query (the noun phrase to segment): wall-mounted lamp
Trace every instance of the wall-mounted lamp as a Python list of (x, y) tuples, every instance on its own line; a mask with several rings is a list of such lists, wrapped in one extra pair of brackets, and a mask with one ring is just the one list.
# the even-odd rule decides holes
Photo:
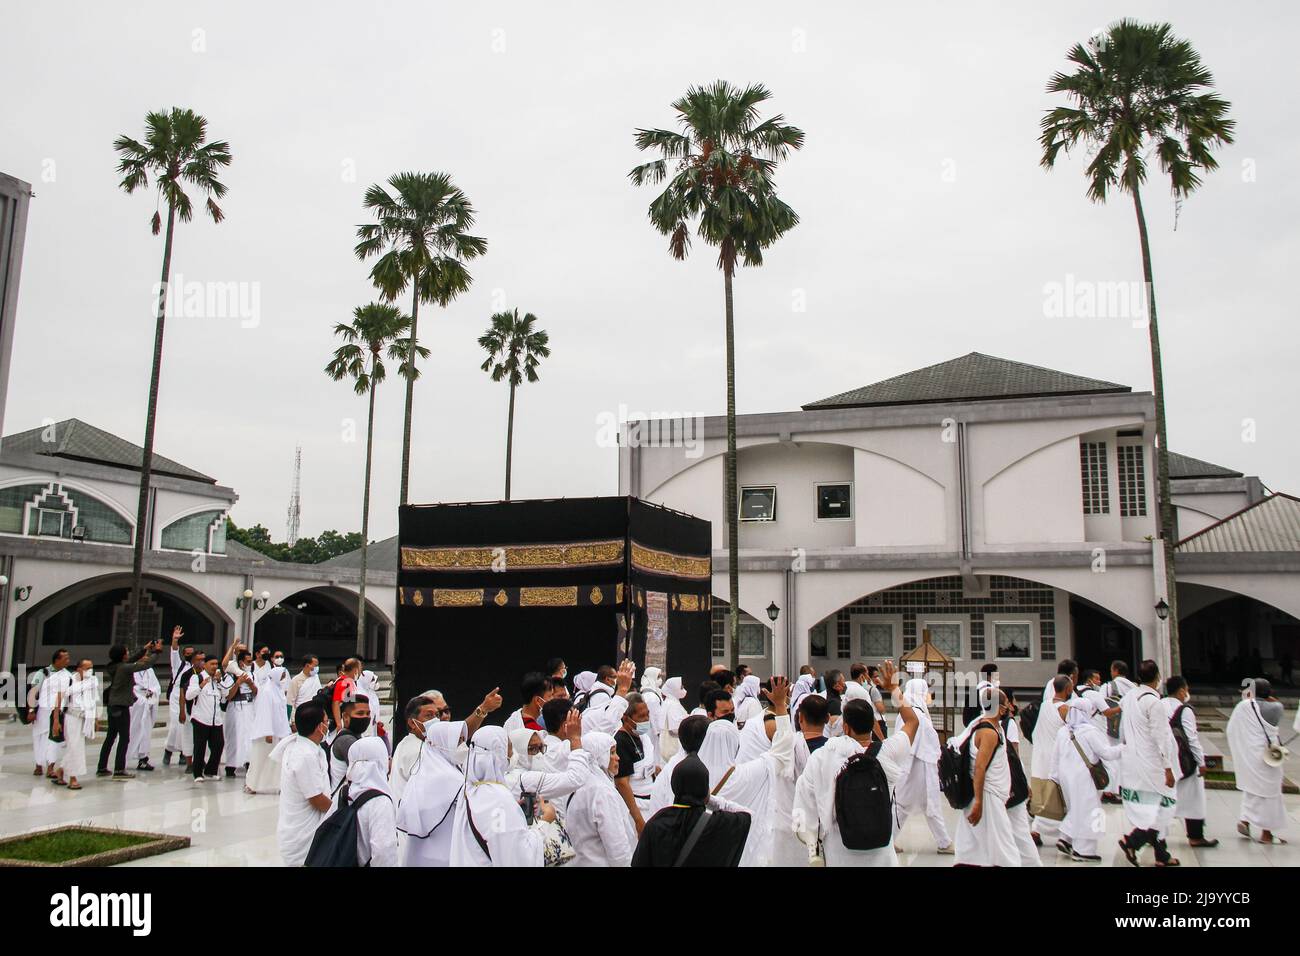
[(1154, 609), (1159, 620), (1163, 622), (1168, 619), (1170, 607), (1163, 598), (1155, 605)]
[(254, 592), (250, 589), (245, 589), (241, 597), (237, 599), (236, 604), (237, 609), (243, 609), (251, 603), (254, 609), (261, 610), (265, 608), (269, 601), (270, 595), (269, 591), (263, 591), (260, 595), (255, 598)]
[(776, 622), (780, 612), (780, 609), (773, 600), (769, 605), (766, 610), (770, 621), (774, 623)]
[(13, 593), (15, 601), (20, 602), (24, 602), (28, 600), (32, 591), (32, 586), (21, 586), (15, 588)]

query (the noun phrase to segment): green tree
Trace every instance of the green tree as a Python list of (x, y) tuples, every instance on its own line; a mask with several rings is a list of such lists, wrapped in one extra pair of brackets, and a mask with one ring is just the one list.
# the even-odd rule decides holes
[(657, 150), (661, 158), (636, 167), (628, 175), (634, 185), (655, 184), (668, 180), (668, 186), (649, 204), (649, 222), (669, 240), (669, 254), (680, 261), (688, 256), (692, 228), (708, 245), (718, 247), (718, 265), (723, 274), (725, 311), (727, 448), (725, 460), (725, 501), (728, 542), (729, 632), (732, 663), (739, 661), (739, 602), (737, 470), (735, 411), (735, 362), (733, 280), (737, 264), (761, 267), (765, 250), (798, 223), (798, 214), (778, 197), (773, 177), (778, 163), (804, 144), (804, 133), (777, 115), (762, 120), (758, 108), (772, 97), (770, 91), (759, 83), (741, 89), (721, 80), (707, 86), (689, 88), (685, 96), (671, 104), (680, 130), (638, 129), (634, 139), (640, 151)]
[[(154, 343), (140, 475), (140, 485), (133, 548), (132, 581), (127, 620), (128, 633), (138, 640), (138, 610), (142, 600), (144, 557), (147, 542), (147, 522), (168, 287), (172, 262), (175, 221), (190, 222), (195, 208), (185, 188), (191, 187), (207, 198), (203, 206), (215, 224), (225, 217), (217, 202), (227, 192), (218, 175), (233, 160), (227, 141), (207, 142), (207, 120), (188, 109), (174, 107), (169, 111), (149, 112), (145, 119), (146, 130), (143, 142), (124, 135), (115, 140), (121, 189), (130, 194), (153, 185), (160, 205), (167, 209), (161, 276), (157, 293)], [(151, 219), (152, 234), (157, 235), (163, 230), (162, 211), (157, 208)]]
[(411, 320), (394, 306), (377, 302), (355, 308), (351, 324), (336, 324), (335, 335), (343, 341), (325, 368), (326, 374), (336, 381), (350, 379), (356, 393), (368, 397), (368, 422), (363, 492), (362, 539), (357, 619), (357, 653), (364, 653), (366, 630), (366, 577), (368, 561), (368, 526), (373, 448), (376, 387), (387, 378), (383, 354), (400, 361), (399, 369), (409, 384), (417, 374), (411, 354), (413, 348), (417, 357), (427, 357), (428, 350), (419, 348), (410, 340)]
[(1072, 105), (1047, 110), (1040, 123), (1041, 166), (1052, 170), (1060, 154), (1082, 144), (1092, 153), (1086, 170), (1089, 198), (1101, 204), (1114, 188), (1130, 194), (1135, 212), (1147, 298), (1148, 327), (1156, 421), (1159, 528), (1165, 564), (1172, 673), (1181, 673), (1175, 558), (1176, 539), (1175, 512), (1170, 489), (1164, 384), (1151, 253), (1140, 188), (1147, 178), (1149, 160), (1154, 157), (1169, 180), (1174, 197), (1180, 202), (1202, 184), (1198, 170), (1214, 170), (1218, 165), (1211, 148), (1232, 142), (1235, 121), (1228, 117), (1230, 104), (1211, 91), (1215, 80), (1190, 42), (1174, 37), (1170, 24), (1146, 24), (1126, 19), (1112, 25), (1087, 45), (1077, 44), (1066, 54), (1075, 71), (1052, 76), (1047, 91), (1066, 94)]
[(548, 332), (535, 328), (537, 318), (530, 312), (521, 317), (516, 310), (494, 314), (491, 318), (491, 326), (478, 338), (478, 343), (488, 354), (480, 369), (489, 372), (493, 382), (508, 381), (510, 388), (506, 452), (504, 500), (511, 499), (512, 447), (516, 389), (525, 381), (536, 383), (539, 378), (537, 369), (542, 359), (550, 356)]
[[(375, 215), (377, 222), (358, 226), (355, 253), (362, 260), (379, 256), (371, 272), (371, 279), (386, 301), (393, 302), (410, 287), (412, 294), (409, 339), (416, 346), (420, 302), (431, 303), (444, 307), (469, 287), (473, 279), (464, 263), (486, 253), (487, 240), (467, 233), (474, 225), (476, 213), (465, 194), (455, 186), (448, 174), (403, 172), (390, 177), (387, 189), (377, 184), (367, 189), (362, 205)], [(408, 503), (414, 375), (406, 379), (400, 487), (400, 504)]]

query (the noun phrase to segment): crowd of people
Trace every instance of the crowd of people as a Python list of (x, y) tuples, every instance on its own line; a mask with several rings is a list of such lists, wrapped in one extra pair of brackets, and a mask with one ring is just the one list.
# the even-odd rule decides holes
[[(396, 747), (380, 716), (377, 680), (358, 658), (346, 659), (327, 683), (310, 656), (291, 674), (281, 652), (234, 643), (219, 660), (185, 645), (180, 627), (171, 636), (169, 684), (164, 691), (154, 668), (163, 646), (155, 641), (133, 656), (117, 645), (102, 673), (59, 650), (28, 696), (37, 769), (56, 785), (80, 790), (99, 703), (108, 711), (96, 775), (122, 781), (155, 768), (150, 759), (153, 726), (164, 699), (168, 723), (161, 763), (185, 768), (196, 785), (242, 775), (246, 792), (278, 794), (277, 842), (288, 866), (897, 866), (899, 831), (912, 815), (923, 815), (936, 849), (959, 866), (1040, 866), (1043, 846), (1079, 863), (1102, 861), (1106, 802), (1122, 804), (1125, 831), (1117, 843), (1124, 860), (1140, 866), (1149, 848), (1155, 866), (1179, 866), (1167, 843), (1172, 821), (1183, 819), (1189, 845), (1210, 849), (1219, 842), (1205, 834), (1207, 761), (1187, 680), (1175, 675), (1163, 681), (1155, 661), (1143, 661), (1131, 678), (1123, 661), (1112, 664), (1108, 680), (1067, 660), (1024, 712), (989, 663), (956, 734), (941, 740), (930, 685), (923, 674), (901, 675), (891, 660), (818, 674), (804, 665), (795, 681), (716, 666), (690, 700), (682, 678), (625, 661), (572, 675), (558, 658), (521, 678), (517, 708), (496, 726), (504, 698), (496, 687), (466, 712), (433, 688), (398, 705), (402, 736)], [(1248, 682), (1226, 728), (1241, 801), (1238, 832), (1261, 843), (1283, 843), (1281, 707), (1267, 680)], [(954, 833), (944, 819), (944, 801), (959, 811)], [(1033, 756), (1022, 764), (1022, 739), (1030, 741)]]

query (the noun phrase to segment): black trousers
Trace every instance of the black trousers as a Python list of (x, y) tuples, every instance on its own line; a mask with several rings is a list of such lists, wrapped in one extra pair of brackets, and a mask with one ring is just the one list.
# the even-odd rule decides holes
[(109, 758), (114, 742), (118, 742), (114, 763), (114, 772), (121, 773), (125, 771), (126, 753), (129, 742), (130, 728), (129, 706), (123, 705), (108, 706), (107, 732), (99, 754), (98, 771), (107, 771)]
[(1205, 821), (1202, 819), (1192, 819), (1188, 818), (1184, 821), (1188, 838), (1196, 840), (1204, 839), (1204, 831)]
[[(217, 776), (224, 747), (224, 731), (222, 726), (207, 725), (191, 718), (193, 741), (193, 753), (192, 770), (193, 776), (197, 779), (204, 774), (211, 776)], [(206, 765), (204, 759), (205, 748), (207, 752)]]

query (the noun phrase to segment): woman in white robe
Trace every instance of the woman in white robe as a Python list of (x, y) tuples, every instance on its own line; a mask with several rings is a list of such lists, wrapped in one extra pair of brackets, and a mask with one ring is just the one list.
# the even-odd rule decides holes
[(1237, 832), (1263, 843), (1285, 843), (1277, 833), (1286, 828), (1287, 814), (1282, 795), (1283, 766), (1269, 766), (1264, 758), (1270, 746), (1279, 744), (1277, 728), (1263, 718), (1258, 701), (1252, 696), (1247, 696), (1234, 707), (1227, 726), (1226, 735), (1232, 758), (1237, 790), (1241, 791), (1241, 806)]
[(385, 796), (370, 798), (356, 813), (357, 837), (357, 861), (359, 866), (382, 867), (394, 867), (398, 865), (397, 844), (397, 832), (392, 794), (387, 775), (389, 760), (388, 747), (381, 738), (361, 738), (348, 751), (348, 802), (355, 801), (369, 790), (377, 790)]
[(663, 684), (661, 715), (662, 726), (660, 734), (659, 751), (660, 767), (664, 765), (679, 752), (678, 729), (682, 720), (688, 715), (680, 701), (687, 696), (680, 677), (671, 677)]
[(64, 719), (64, 735), (67, 743), (62, 769), (69, 791), (82, 789), (78, 779), (87, 772), (86, 751), (86, 741), (94, 737), (96, 726), (96, 715), (99, 696), (99, 683), (89, 660), (84, 660), (72, 675), (72, 683), (68, 693), (67, 708)]
[(739, 867), (766, 866), (770, 864), (773, 850), (773, 792), (777, 775), (791, 773), (793, 742), (788, 713), (775, 718), (775, 726), (770, 748), (763, 754), (745, 762), (739, 762), (741, 732), (730, 721), (716, 720), (709, 724), (698, 754), (710, 773), (710, 792), (727, 801), (747, 808), (751, 814), (751, 823)]
[(457, 763), (458, 749), (465, 737), (466, 727), (463, 721), (441, 721), (433, 718), (424, 724), (424, 738), (419, 759), (412, 770), (397, 807), (397, 828), (402, 835), (401, 866), (447, 867), (450, 862), (456, 807), (461, 797), (465, 779)]
[[(908, 681), (904, 688), (903, 697), (919, 719), (919, 725), (912, 743), (912, 760), (905, 776), (898, 784), (895, 794), (895, 841), (909, 816), (923, 812), (940, 854), (952, 854), (952, 843), (942, 813), (942, 797), (939, 785), (937, 765), (940, 754), (940, 741), (928, 711), (930, 694), (928, 682), (922, 678), (915, 678)], [(902, 733), (903, 721), (901, 714), (896, 717), (894, 734)]]
[(1094, 764), (1100, 762), (1105, 766), (1118, 763), (1122, 750), (1091, 720), (1096, 714), (1096, 704), (1087, 697), (1076, 697), (1070, 700), (1065, 726), (1059, 730), (1055, 741), (1051, 777), (1062, 787), (1067, 813), (1061, 824), (1057, 850), (1077, 861), (1099, 862), (1098, 845), (1105, 832), (1105, 820), (1100, 793), (1097, 789), (1084, 759)]
[(134, 674), (134, 691), (135, 699), (130, 708), (130, 725), (128, 749), (128, 758), (137, 760), (137, 769), (153, 769), (149, 764), (152, 732), (156, 721), (159, 700), (161, 695), (161, 686), (153, 668), (146, 668)]
[(798, 713), (798, 708), (804, 697), (814, 692), (816, 685), (815, 678), (809, 674), (801, 674), (792, 686), (789, 707), (790, 714), (794, 715)]
[(569, 865), (581, 867), (624, 867), (630, 864), (637, 842), (637, 832), (630, 813), (613, 781), (613, 774), (617, 772), (618, 760), (614, 737), (602, 732), (588, 732), (582, 736), (582, 747), (593, 763), (593, 771), (586, 782), (561, 804), (564, 808), (563, 820), (576, 854)]
[(529, 826), (517, 799), (506, 779), (509, 768), (509, 747), (506, 732), (500, 727), (480, 727), (469, 742), (466, 770), (464, 796), (456, 805), (451, 841), (450, 866), (499, 867), (543, 867), (544, 837), (539, 831)]
[[(997, 741), (984, 772), (982, 794), (978, 793), (981, 817), (973, 824), (970, 818), (974, 810), (974, 802), (961, 810), (954, 845), (957, 866), (992, 867), (1018, 867), (1022, 863), (1006, 802), (1011, 792), (1011, 778), (1004, 733), (1000, 725), (980, 719), (971, 723), (962, 735), (953, 741), (952, 746), (960, 749), (966, 737), (990, 726), (997, 734)], [(978, 735), (971, 743), (967, 772), (975, 779), (981, 740)], [(896, 734), (889, 739), (895, 739), (900, 735)]]
[(285, 701), (285, 690), (289, 680), (287, 672), (283, 667), (266, 664), (254, 668), (254, 677), (258, 691), (252, 703), (252, 718), (248, 730), (251, 738), (249, 767), (244, 788), (249, 793), (278, 793), (280, 788), (279, 764), (268, 759), (277, 742), (290, 734), (290, 730)]
[(761, 714), (763, 709), (760, 697), (761, 683), (758, 677), (754, 675), (747, 675), (741, 682), (733, 695), (733, 704), (735, 711), (735, 720), (738, 727), (743, 727), (750, 719)]

